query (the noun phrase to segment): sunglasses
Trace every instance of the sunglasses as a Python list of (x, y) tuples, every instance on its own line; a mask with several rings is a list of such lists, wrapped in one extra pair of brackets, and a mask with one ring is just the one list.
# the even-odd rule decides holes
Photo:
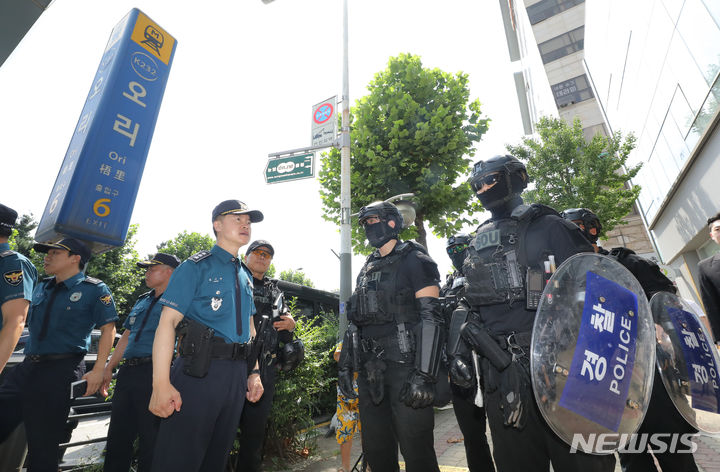
[(460, 254), (468, 248), (468, 244), (459, 244), (461, 245), (457, 245), (447, 248), (447, 251), (448, 255)]
[(495, 174), (490, 174), (480, 178), (475, 181), (478, 189), (482, 187), (483, 185), (487, 185), (489, 186), (494, 184), (495, 183), (499, 182), (500, 178), (500, 174), (498, 173), (493, 173)]
[(272, 258), (272, 255), (268, 252), (264, 250), (260, 249), (256, 249), (252, 251), (252, 254), (264, 258)]

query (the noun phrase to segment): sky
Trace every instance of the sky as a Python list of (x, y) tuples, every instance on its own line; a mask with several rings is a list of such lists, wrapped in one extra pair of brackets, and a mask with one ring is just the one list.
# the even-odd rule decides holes
[[(252, 226), (252, 239), (268, 239), (276, 249), (274, 264), (278, 271), (301, 268), (319, 289), (339, 289), (339, 261), (332, 251), (341, 252), (338, 226), (323, 220), (318, 180), (310, 179), (267, 185), (263, 176), (269, 153), (310, 146), (311, 106), (342, 92), (342, 2), (338, 0), (278, 0), (266, 6), (261, 0), (187, 2), (167, 0), (56, 0), (43, 14), (0, 69), (0, 151), (3, 179), (0, 201), (22, 214), (31, 212), (40, 219), (112, 29), (135, 6), (179, 41), (130, 223), (139, 225), (137, 249), (141, 256), (154, 253), (157, 245), (185, 230), (211, 234), (211, 210), (220, 201), (236, 198), (265, 213), (265, 220)], [(424, 66), (469, 74), (471, 98), (481, 100), (483, 113), (493, 121), (477, 148), (475, 160), (504, 152), (506, 143), (518, 144), (523, 132), (498, 3), (494, 1), (460, 0), (349, 0), (349, 79), (351, 104), (365, 94), (368, 82), (387, 65), (388, 58), (406, 52), (421, 56)], [(452, 269), (444, 250), (445, 241), (429, 235), (428, 248), (443, 275)], [(353, 282), (365, 259), (354, 255), (352, 263)]]

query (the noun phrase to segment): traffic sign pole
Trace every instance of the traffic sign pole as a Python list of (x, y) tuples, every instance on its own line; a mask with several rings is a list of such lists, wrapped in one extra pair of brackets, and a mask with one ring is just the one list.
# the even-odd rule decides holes
[(348, 324), (347, 315), (347, 307), (351, 292), (351, 276), (352, 272), (351, 261), (352, 250), (351, 245), (351, 210), (350, 187), (350, 160), (351, 156), (350, 147), (349, 112), (349, 78), (348, 55), (348, 0), (343, 0), (343, 80), (342, 103), (342, 124), (340, 141), (341, 147), (341, 193), (340, 197), (341, 211), (341, 228), (340, 263), (339, 335), (342, 340)]

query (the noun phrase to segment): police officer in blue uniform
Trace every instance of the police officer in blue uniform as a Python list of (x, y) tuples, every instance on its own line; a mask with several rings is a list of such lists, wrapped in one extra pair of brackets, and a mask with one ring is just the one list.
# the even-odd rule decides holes
[(159, 422), (159, 418), (151, 413), (148, 409), (152, 388), (152, 346), (162, 307), (157, 303), (167, 286), (174, 270), (181, 262), (174, 254), (157, 253), (149, 260), (138, 262), (136, 266), (146, 269), (145, 282), (150, 291), (140, 296), (123, 324), (125, 329), (105, 369), (103, 389), (106, 393), (112, 377), (113, 369), (123, 361), (118, 373), (113, 396), (111, 421), (108, 431), (108, 436), (104, 467), (105, 472), (127, 472), (130, 467), (135, 439), (139, 438), (138, 472), (150, 472)]
[[(112, 347), (117, 316), (113, 299), (108, 287), (100, 280), (85, 275), (81, 272), (92, 254), (87, 246), (77, 239), (64, 239), (54, 244), (35, 244), (35, 251), (47, 253), (44, 260), (45, 272), (53, 277), (46, 278), (35, 288), (29, 318), (29, 342), (25, 345), (25, 361), (10, 371), (0, 388), (0, 424), (25, 422), (31, 471), (57, 471), (59, 447), (70, 407), (70, 384), (82, 377), (87, 383), (85, 397), (94, 394), (102, 384), (104, 366)], [(84, 357), (90, 345), (91, 331), (98, 326), (101, 332), (96, 363), (90, 372), (85, 373)]]
[[(586, 208), (574, 208), (563, 211), (562, 216), (576, 224), (592, 244), (596, 253), (608, 256), (618, 261), (631, 272), (640, 283), (649, 300), (657, 291), (677, 292), (675, 285), (661, 271), (658, 265), (652, 261), (639, 256), (633, 251), (624, 247), (616, 247), (608, 251), (597, 243), (602, 230), (602, 224), (598, 216), (592, 211)], [(664, 387), (661, 376), (656, 372), (649, 407), (637, 434), (654, 434), (659, 433), (663, 435), (697, 433), (683, 418), (677, 410)], [(657, 451), (651, 454), (646, 447), (645, 451), (629, 453), (618, 452), (623, 472), (654, 472), (658, 469), (655, 464), (656, 458), (662, 472), (697, 472), (698, 468), (693, 455), (688, 453), (662, 452)]]
[[(375, 202), (361, 208), (358, 217), (369, 243), (377, 249), (369, 256), (359, 274), (348, 317), (350, 323), (344, 337), (339, 363), (338, 385), (343, 395), (349, 398), (359, 398), (359, 408), (363, 431), (363, 448), (368, 464), (373, 471), (398, 471), (398, 445), (404, 458), (408, 472), (439, 471), (433, 440), (434, 416), (433, 406), (440, 371), (443, 324), (438, 301), (439, 277), (437, 266), (424, 247), (412, 241), (401, 242), (398, 238), (404, 222), (397, 208), (389, 202)], [(357, 396), (353, 390), (354, 371), (359, 371)]]
[[(451, 383), (453, 409), (460, 429), (463, 434), (467, 463), (470, 472), (494, 472), (494, 466), (486, 434), (486, 418), (485, 407), (476, 405), (475, 401), (477, 394), (477, 382), (474, 376), (469, 375), (469, 381), (462, 386), (455, 383)], [(440, 291), (440, 297), (443, 316), (447, 327), (450, 327), (452, 315), (463, 295), (465, 286), (465, 278), (462, 272), (462, 267), (472, 236), (465, 233), (458, 233), (448, 239), (446, 247), (447, 253), (451, 260), (455, 270), (447, 279)], [(459, 332), (454, 334), (453, 329), (449, 329), (450, 333), (447, 345), (447, 358), (458, 356), (465, 357), (464, 365), (473, 366), (470, 357), (475, 354), (469, 351), (459, 338)]]
[[(212, 212), (213, 229), (218, 243), (209, 251), (202, 251), (192, 256), (177, 268), (159, 302), (163, 307), (153, 346), (153, 389), (149, 410), (162, 418), (153, 459), (153, 471), (222, 471), (233, 443), (245, 399), (255, 403), (262, 395), (263, 389), (256, 363), (248, 376), (248, 359), (255, 329), (251, 319), (255, 312), (251, 276), (238, 257), (238, 250), (250, 241), (252, 223), (263, 221), (262, 213), (237, 200), (226, 200), (217, 205)], [(178, 349), (180, 356), (170, 368), (175, 342), (176, 326), (179, 333)]]
[(274, 256), (274, 247), (266, 240), (256, 240), (249, 245), (246, 254), (246, 265), (252, 274), (253, 279), (254, 301), (257, 312), (253, 318), (258, 340), (268, 345), (261, 346), (260, 357), (261, 378), (264, 391), (262, 398), (257, 403), (249, 403), (244, 406), (240, 422), (240, 433), (238, 437), (238, 450), (236, 462), (238, 469), (248, 472), (260, 471), (262, 459), (262, 448), (265, 436), (265, 429), (272, 405), (279, 360), (280, 343), (286, 344), (292, 341), (292, 332), (295, 326), (295, 321), (289, 313), (278, 312), (278, 319), (273, 319), (273, 306), (280, 294), (276, 281), (265, 276)]
[(32, 297), (32, 293), (37, 282), (37, 271), (33, 264), (23, 255), (11, 250), (8, 242), (17, 219), (17, 212), (7, 206), (0, 204), (0, 273), (2, 277), (0, 284), (0, 371), (3, 370), (17, 343), (22, 333)]
[[(533, 398), (528, 355), (536, 309), (534, 291), (527, 281), (544, 270), (543, 262), (552, 254), (558, 265), (578, 252), (592, 252), (592, 247), (576, 226), (561, 218), (557, 211), (540, 204), (524, 205), (521, 195), (529, 180), (524, 164), (511, 155), (500, 155), (474, 164), (470, 182), (484, 208), (490, 211), (492, 216), (478, 227), (462, 267), (463, 273), (467, 279), (463, 301), (452, 316), (468, 317), (461, 329), (462, 339), (479, 354), (485, 408), (492, 437), (494, 463), (500, 472), (531, 471), (547, 471), (551, 463), (555, 472), (570, 472), (613, 471), (614, 455), (600, 456), (570, 452), (570, 447), (552, 432), (542, 417)], [(455, 373), (471, 370), (472, 366), (462, 366), (462, 358), (454, 358), (450, 370), (452, 379), (463, 378)]]

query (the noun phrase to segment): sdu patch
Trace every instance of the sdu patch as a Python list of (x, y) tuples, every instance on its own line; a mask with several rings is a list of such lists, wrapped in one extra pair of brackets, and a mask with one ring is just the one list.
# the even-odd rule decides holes
[(107, 295), (102, 296), (98, 299), (105, 305), (110, 305), (110, 304), (112, 300), (112, 296), (109, 294)]
[(12, 286), (17, 286), (22, 282), (23, 278), (23, 274), (22, 270), (18, 270), (14, 271), (10, 271), (3, 274), (5, 282)]

